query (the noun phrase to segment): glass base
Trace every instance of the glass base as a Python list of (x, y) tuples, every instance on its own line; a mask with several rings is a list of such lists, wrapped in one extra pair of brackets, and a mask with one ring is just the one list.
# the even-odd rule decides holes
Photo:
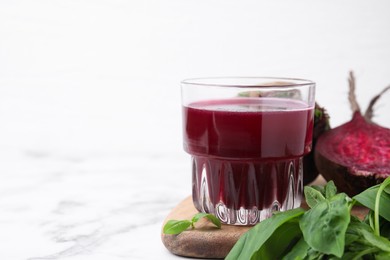
[(198, 211), (216, 215), (224, 224), (241, 225), (254, 225), (263, 220), (271, 216), (274, 211), (283, 211), (299, 207), (301, 203), (303, 184), (303, 170), (302, 157), (293, 159), (283, 160), (261, 161), (252, 161), (248, 160), (244, 161), (216, 159), (198, 156), (192, 156), (192, 180), (193, 190), (192, 194), (194, 204)]

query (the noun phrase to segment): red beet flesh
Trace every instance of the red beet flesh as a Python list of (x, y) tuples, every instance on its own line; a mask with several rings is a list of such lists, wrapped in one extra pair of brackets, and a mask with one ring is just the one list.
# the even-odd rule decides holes
[(357, 194), (369, 187), (382, 182), (386, 177), (390, 176), (390, 129), (378, 125), (372, 122), (370, 117), (363, 117), (359, 110), (355, 110), (352, 120), (336, 128), (330, 130), (321, 135), (317, 142), (315, 152), (315, 163), (320, 172), (328, 181), (333, 180), (340, 191), (346, 192), (350, 196)]
[(350, 167), (351, 171), (357, 174), (368, 175), (372, 173), (379, 178), (384, 178), (390, 175), (390, 129), (384, 128), (378, 125), (366, 122), (362, 115), (358, 112), (355, 112), (353, 119), (349, 122), (324, 134), (318, 141), (317, 146), (321, 154), (334, 162), (347, 167)]

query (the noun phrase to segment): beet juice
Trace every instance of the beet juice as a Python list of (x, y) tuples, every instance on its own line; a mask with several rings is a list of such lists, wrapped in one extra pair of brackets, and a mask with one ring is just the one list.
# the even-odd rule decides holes
[(286, 210), (300, 206), (302, 190), (302, 156), (309, 152), (311, 148), (313, 121), (313, 108), (301, 101), (292, 99), (259, 97), (255, 98), (237, 98), (194, 102), (183, 106), (183, 121), (184, 147), (185, 151), (192, 155), (193, 197), (194, 205), (200, 211), (214, 214), (225, 224), (252, 225), (268, 217), (276, 210)]

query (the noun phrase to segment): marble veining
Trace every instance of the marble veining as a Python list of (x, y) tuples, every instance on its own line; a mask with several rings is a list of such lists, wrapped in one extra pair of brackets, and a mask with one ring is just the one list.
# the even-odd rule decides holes
[[(163, 220), (169, 212), (180, 200), (189, 195), (189, 174), (180, 173), (189, 167), (187, 159), (181, 163), (175, 163), (175, 158), (163, 154), (156, 156), (138, 155), (136, 159), (131, 152), (122, 154), (91, 156), (85, 155), (79, 160), (68, 160), (69, 156), (55, 156), (55, 152), (35, 152), (30, 151), (20, 153), (19, 158), (12, 158), (8, 155), (2, 156), (2, 171), (6, 175), (0, 183), (0, 239), (2, 243), (0, 254), (2, 259), (26, 259), (30, 260), (59, 259), (153, 259), (152, 255), (159, 255), (160, 259), (176, 258), (163, 247), (160, 241), (160, 231)], [(183, 183), (173, 192), (168, 184), (169, 180), (173, 183)], [(17, 161), (19, 165), (16, 172), (11, 168), (12, 161)], [(167, 176), (160, 172), (172, 172)]]

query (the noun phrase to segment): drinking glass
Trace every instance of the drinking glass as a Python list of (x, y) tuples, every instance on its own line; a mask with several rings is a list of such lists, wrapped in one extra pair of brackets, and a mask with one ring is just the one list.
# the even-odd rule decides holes
[(313, 126), (315, 83), (308, 80), (284, 78), (256, 77), (237, 78), (208, 78), (188, 79), (181, 82), (184, 150), (192, 156), (192, 196), (194, 205), (198, 211), (215, 214), (224, 224), (243, 225), (253, 225), (266, 218), (270, 217), (274, 211), (283, 211), (299, 207), (301, 203), (303, 184), (303, 156), (311, 151)]

